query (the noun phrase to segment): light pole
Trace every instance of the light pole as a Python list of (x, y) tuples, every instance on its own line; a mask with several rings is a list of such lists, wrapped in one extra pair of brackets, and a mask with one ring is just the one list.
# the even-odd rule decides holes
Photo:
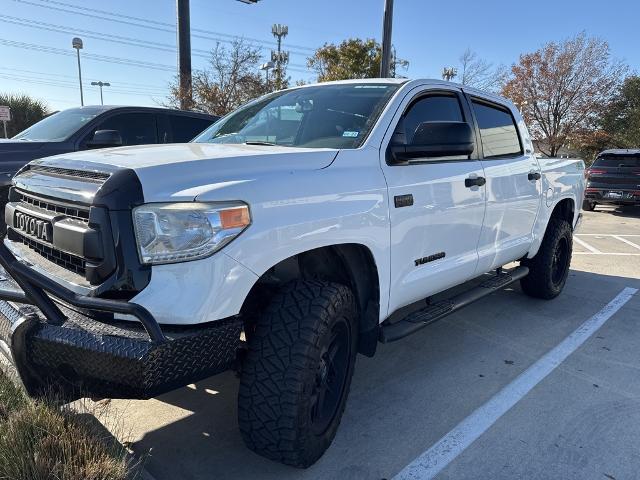
[(104, 105), (103, 100), (103, 87), (107, 87), (110, 86), (110, 83), (106, 82), (99, 81), (97, 82), (91, 82), (91, 85), (94, 86), (99, 86), (100, 90), (100, 93), (101, 105)]
[[(265, 71), (265, 84), (268, 90), (269, 84), (269, 69), (272, 69), (274, 66), (274, 62), (273, 64), (272, 60), (261, 65), (260, 69), (264, 71)], [(239, 0), (242, 1), (244, 0)]]
[(76, 49), (77, 53), (78, 73), (80, 90), (81, 106), (84, 106), (83, 95), (82, 79), (81, 74), (80, 51), (83, 47), (83, 43), (82, 39), (78, 37), (74, 37), (72, 40), (72, 47)]
[[(193, 104), (192, 81), (191, 49), (190, 18), (190, 9), (189, 0), (176, 0), (177, 49), (178, 57), (179, 94), (180, 108), (185, 110), (192, 108)], [(260, 0), (238, 0), (243, 3), (248, 4), (255, 4)]]
[(382, 78), (387, 78), (390, 76), (391, 68), (391, 63), (392, 49), (391, 45), (392, 35), (393, 11), (393, 0), (385, 0), (383, 24), (383, 28), (382, 49), (381, 53), (380, 76)]

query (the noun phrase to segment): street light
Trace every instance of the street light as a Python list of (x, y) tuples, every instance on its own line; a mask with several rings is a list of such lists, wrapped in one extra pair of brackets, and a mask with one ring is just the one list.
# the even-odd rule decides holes
[[(265, 81), (268, 88), (269, 81), (268, 70), (274, 68), (275, 65), (274, 62), (270, 61), (261, 65), (260, 69), (264, 71), (265, 71)], [(238, 1), (242, 1), (244, 0), (240, 0)]]
[(80, 88), (81, 106), (84, 106), (83, 95), (82, 80), (81, 73), (80, 54), (80, 50), (83, 49), (83, 43), (82, 39), (78, 37), (74, 37), (72, 40), (72, 46), (77, 52), (77, 60), (78, 66), (79, 84)]
[(110, 83), (106, 82), (99, 81), (97, 82), (91, 82), (91, 85), (94, 86), (98, 86), (100, 87), (100, 91), (101, 105), (104, 105), (103, 100), (103, 93), (102, 88), (110, 86)]

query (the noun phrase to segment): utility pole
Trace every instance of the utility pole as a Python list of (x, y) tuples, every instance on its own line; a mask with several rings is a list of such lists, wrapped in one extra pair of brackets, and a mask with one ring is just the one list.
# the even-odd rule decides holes
[(456, 68), (452, 67), (444, 67), (442, 72), (442, 76), (443, 80), (450, 81), (451, 81), (456, 77), (458, 72)]
[(189, 0), (176, 0), (177, 28), (178, 61), (179, 79), (180, 108), (186, 110), (192, 108), (192, 79), (191, 56), (190, 33), (190, 11)]
[(383, 24), (382, 50), (381, 55), (380, 78), (389, 78), (391, 71), (391, 65), (392, 49), (391, 45), (392, 35), (393, 11), (393, 0), (385, 0)]
[(83, 42), (81, 38), (75, 37), (72, 40), (72, 46), (77, 52), (77, 57), (78, 71), (80, 91), (81, 106), (84, 106), (83, 95), (82, 79), (81, 74), (80, 51), (83, 47)]
[(100, 93), (101, 105), (104, 105), (103, 100), (103, 87), (107, 87), (110, 86), (110, 83), (106, 82), (99, 81), (97, 82), (93, 81), (95, 82), (91, 82), (91, 85), (94, 86), (99, 86), (100, 90)]
[(272, 27), (272, 33), (277, 40), (277, 51), (271, 51), (271, 60), (276, 64), (275, 69), (276, 73), (275, 78), (275, 86), (276, 90), (281, 90), (283, 77), (282, 67), (288, 63), (289, 59), (289, 52), (282, 52), (281, 47), (282, 39), (288, 35), (288, 26), (279, 24), (274, 24)]

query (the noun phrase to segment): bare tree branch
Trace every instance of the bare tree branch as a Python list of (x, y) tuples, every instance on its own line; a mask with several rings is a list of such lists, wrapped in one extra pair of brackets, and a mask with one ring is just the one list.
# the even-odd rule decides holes
[(597, 134), (598, 119), (604, 114), (618, 91), (628, 69), (623, 63), (612, 59), (608, 43), (598, 38), (589, 37), (583, 32), (560, 43), (550, 42), (535, 52), (521, 55), (518, 63), (512, 66), (510, 76), (501, 93), (513, 100), (520, 109), (541, 151), (550, 156), (556, 156), (559, 150), (570, 145), (578, 147), (581, 142), (588, 142), (589, 137)]

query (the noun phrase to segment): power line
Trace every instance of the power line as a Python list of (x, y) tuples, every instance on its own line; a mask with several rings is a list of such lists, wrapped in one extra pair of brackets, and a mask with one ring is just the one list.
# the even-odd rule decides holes
[[(140, 67), (173, 72), (175, 71), (175, 67), (167, 65), (137, 60), (108, 56), (88, 53), (84, 53), (82, 58), (110, 63)], [(9, 40), (0, 38), (0, 44), (8, 46), (30, 50), (67, 56), (74, 56), (75, 54), (65, 49), (56, 48), (47, 46)]]
[[(175, 45), (145, 40), (136, 38), (97, 32), (89, 30), (82, 29), (17, 17), (0, 14), (0, 17), (4, 22), (35, 29), (57, 32), (67, 35), (72, 30), (78, 34), (82, 34), (84, 37), (142, 48), (170, 52), (175, 52)], [(203, 49), (193, 49), (193, 56), (208, 59), (210, 58), (210, 52)], [(306, 74), (307, 66), (299, 64), (290, 64), (296, 72), (296, 68), (303, 69)]]
[[(0, 73), (0, 79), (13, 80), (23, 83), (27, 83), (39, 85), (43, 85), (74, 90), (77, 90), (77, 86), (75, 82), (51, 81), (25, 76), (18, 76)], [(137, 92), (121, 89), (114, 88), (109, 91), (115, 93), (129, 95), (146, 97), (161, 96), (167, 96), (169, 92), (159, 93), (151, 92), (145, 93), (141, 92)]]
[[(49, 77), (53, 76), (58, 77), (63, 77), (72, 79), (76, 79), (76, 76), (72, 75), (68, 75), (50, 72), (43, 72), (31, 70), (19, 69), (17, 68), (0, 66), (0, 70), (6, 70), (18, 72), (23, 73), (27, 73), (39, 75), (43, 75)], [(161, 90), (165, 88), (164, 86), (143, 84), (144, 83), (135, 83), (131, 82), (117, 81), (118, 85), (127, 85), (135, 87), (141, 87), (148, 88), (156, 90)], [(87, 77), (87, 80), (96, 80), (96, 78)]]
[[(42, 4), (27, 0), (12, 0), (16, 2), (57, 11), (79, 15), (127, 25), (175, 34), (175, 26), (170, 23), (151, 21), (138, 17), (125, 16), (114, 13), (105, 13), (108, 15), (136, 20), (136, 22), (115, 18), (111, 18), (91, 13), (85, 13), (55, 6)], [(192, 33), (193, 37), (225, 43), (233, 43), (233, 41), (242, 38), (261, 44), (258, 48), (262, 50), (270, 50), (270, 46), (276, 43), (248, 37), (243, 37), (206, 30), (200, 29), (192, 29), (192, 31), (206, 33), (206, 35), (196, 33)], [(310, 47), (295, 46), (291, 45), (293, 54), (307, 56), (315, 50)], [(106, 12), (106, 11), (76, 6), (60, 2), (54, 2), (51, 0), (38, 0), (42, 2), (54, 3), (88, 11)], [(153, 22), (153, 25), (146, 25), (138, 22)], [(293, 51), (295, 50), (307, 50), (305, 51)], [(228, 37), (227, 39), (218, 37)]]
[[(155, 25), (169, 27), (175, 27), (172, 23), (143, 18), (110, 11), (97, 9), (64, 2), (57, 0), (36, 0), (42, 3), (54, 4), (79, 10), (102, 14), (150, 24)], [(214, 35), (228, 37), (233, 39), (238, 38), (238, 36), (204, 29), (192, 28), (193, 31)], [(315, 52), (316, 49), (306, 46), (290, 44), (290, 47), (311, 52)], [(264, 44), (269, 44), (275, 46), (277, 42), (271, 42), (254, 38), (246, 37), (242, 38)]]

